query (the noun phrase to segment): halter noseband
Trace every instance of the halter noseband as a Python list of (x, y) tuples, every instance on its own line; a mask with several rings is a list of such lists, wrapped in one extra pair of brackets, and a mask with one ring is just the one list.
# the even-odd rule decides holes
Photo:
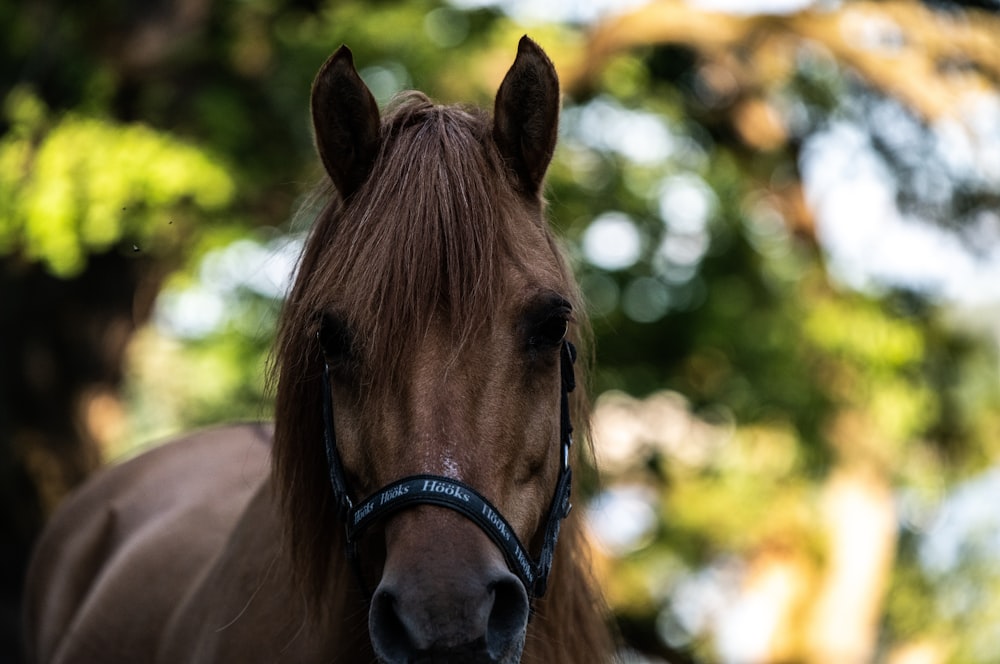
[(575, 347), (565, 339), (561, 346), (560, 472), (545, 524), (543, 544), (539, 557), (534, 559), (496, 507), (484, 496), (463, 482), (441, 476), (424, 474), (405, 477), (382, 488), (356, 506), (349, 497), (342, 463), (336, 443), (329, 366), (324, 363), (323, 392), (324, 442), (329, 467), (330, 481), (340, 516), (346, 523), (347, 555), (365, 594), (370, 596), (360, 571), (359, 541), (365, 530), (373, 524), (396, 512), (414, 505), (426, 504), (449, 508), (472, 520), (501, 550), (511, 571), (518, 576), (530, 598), (541, 597), (545, 591), (562, 520), (570, 511), (571, 474), (569, 455), (572, 439), (568, 395), (575, 387), (573, 364), (576, 358)]

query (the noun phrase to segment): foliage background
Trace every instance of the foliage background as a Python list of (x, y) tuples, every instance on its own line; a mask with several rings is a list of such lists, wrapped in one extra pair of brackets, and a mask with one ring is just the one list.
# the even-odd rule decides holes
[(177, 431), (224, 420), (268, 417), (267, 355), (276, 312), (310, 213), (299, 208), (318, 173), (305, 110), (311, 77), (333, 48), (346, 41), (380, 103), (404, 88), (421, 88), (440, 101), (489, 103), (524, 31), (544, 45), (560, 71), (565, 93), (561, 143), (549, 177), (550, 216), (566, 241), (590, 304), (597, 344), (595, 444), (603, 474), (589, 505), (608, 596), (630, 653), (641, 662), (992, 662), (1000, 639), (1000, 520), (982, 505), (997, 505), (998, 378), (1000, 191), (1000, 19), (995, 2), (682, 3), (677, 1), (572, 3), (307, 0), (99, 0), (90, 3), (38, 0), (0, 5), (0, 488), (3, 562), (0, 659), (17, 659), (17, 609), (25, 558), (45, 515), (92, 470)]

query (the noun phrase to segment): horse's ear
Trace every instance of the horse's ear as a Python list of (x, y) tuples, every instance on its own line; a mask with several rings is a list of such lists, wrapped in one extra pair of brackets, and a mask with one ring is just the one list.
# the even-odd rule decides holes
[(529, 195), (537, 195), (554, 150), (558, 133), (559, 97), (559, 82), (554, 66), (542, 49), (525, 35), (519, 42), (516, 59), (501, 84), (495, 100), (493, 137), (502, 155), (518, 178), (518, 182)]
[(325, 63), (314, 80), (311, 95), (311, 111), (318, 152), (323, 164), (341, 195), (346, 198), (355, 192), (368, 177), (378, 152), (380, 123), (377, 103), (355, 69), (352, 53), (346, 46), (341, 46)]

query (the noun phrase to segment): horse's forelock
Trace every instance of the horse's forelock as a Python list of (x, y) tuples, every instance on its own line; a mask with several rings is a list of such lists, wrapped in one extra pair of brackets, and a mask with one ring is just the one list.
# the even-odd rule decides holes
[(338, 215), (319, 222), (335, 225), (320, 271), (313, 276), (313, 303), (321, 308), (333, 308), (363, 334), (363, 351), (368, 382), (395, 382), (413, 347), (437, 316), (454, 334), (455, 349), (491, 321), (504, 296), (503, 260), (517, 255), (517, 225), (542, 221), (523, 219), (526, 207), (505, 176), (503, 162), (490, 137), (490, 117), (479, 110), (436, 106), (419, 93), (411, 93), (393, 105), (382, 124), (382, 147), (370, 178)]

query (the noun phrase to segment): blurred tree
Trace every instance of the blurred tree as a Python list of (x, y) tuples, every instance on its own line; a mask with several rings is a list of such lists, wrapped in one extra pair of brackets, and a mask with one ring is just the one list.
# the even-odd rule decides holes
[[(916, 2), (847, 3), (835, 10), (752, 16), (711, 13), (680, 2), (660, 1), (609, 18), (594, 27), (569, 88), (584, 98), (610, 92), (630, 107), (681, 118), (706, 155), (696, 172), (715, 194), (711, 240), (680, 284), (661, 263), (671, 252), (670, 234), (685, 221), (656, 186), (644, 188), (654, 200), (635, 200), (635, 165), (624, 165), (607, 188), (649, 250), (623, 268), (584, 281), (596, 302), (621, 292), (621, 305), (598, 322), (604, 386), (642, 392), (660, 387), (677, 389), (712, 424), (722, 411), (735, 428), (696, 472), (660, 447), (638, 456), (619, 480), (657, 487), (662, 521), (655, 540), (621, 561), (610, 584), (630, 623), (656, 627), (664, 641), (729, 661), (868, 661), (934, 632), (927, 602), (895, 603), (887, 617), (882, 611), (890, 587), (897, 592), (902, 579), (926, 588), (912, 562), (912, 538), (899, 542), (897, 499), (899, 490), (922, 490), (989, 457), (995, 445), (971, 431), (970, 411), (950, 397), (971, 376), (955, 369), (970, 351), (913, 292), (869, 299), (821, 286), (815, 204), (803, 192), (804, 147), (838, 119), (862, 126), (892, 181), (897, 209), (958, 232), (972, 253), (992, 253), (982, 230), (996, 225), (996, 178), (974, 167), (949, 165), (937, 146), (941, 123), (952, 121), (976, 135), (966, 104), (996, 98), (997, 59), (992, 45), (1000, 31), (997, 17), (979, 12), (938, 12)], [(749, 605), (771, 583), (770, 618), (730, 615), (727, 622), (764, 620), (755, 638), (720, 633), (724, 610), (684, 607), (685, 590), (732, 566), (736, 560), (741, 573), (729, 577), (730, 602)], [(777, 434), (799, 453), (772, 478), (755, 463)], [(629, 314), (629, 294), (646, 293), (648, 319)], [(939, 661), (956, 643), (948, 639), (919, 643)], [(642, 434), (664, 446), (668, 426)], [(986, 389), (988, 410), (998, 407), (996, 385)], [(702, 292), (693, 312), (683, 290)], [(749, 436), (757, 450), (743, 450)]]

